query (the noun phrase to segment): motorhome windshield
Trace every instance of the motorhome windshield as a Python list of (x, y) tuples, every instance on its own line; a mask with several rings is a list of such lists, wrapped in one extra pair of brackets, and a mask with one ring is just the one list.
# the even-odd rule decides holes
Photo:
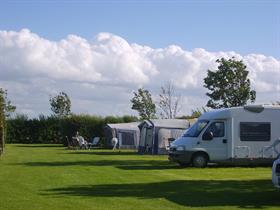
[(200, 120), (198, 121), (194, 124), (194, 125), (189, 128), (183, 136), (186, 137), (198, 137), (202, 130), (205, 128), (209, 121), (205, 120)]

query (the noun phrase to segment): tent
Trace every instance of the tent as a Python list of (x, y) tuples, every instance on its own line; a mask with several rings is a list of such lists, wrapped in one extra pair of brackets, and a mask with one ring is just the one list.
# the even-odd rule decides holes
[(144, 121), (140, 124), (138, 126), (140, 129), (140, 140), (138, 150), (139, 153), (142, 154), (146, 153), (151, 154), (167, 154), (167, 149), (169, 146), (170, 142), (181, 136), (185, 131), (186, 129), (190, 127), (190, 123), (188, 120), (174, 119), (158, 119), (156, 120), (146, 120)]
[(105, 133), (105, 142), (106, 146), (111, 147), (113, 146), (111, 141), (114, 136), (118, 139), (118, 147), (122, 149), (137, 149), (139, 142), (140, 134), (139, 127), (138, 129), (139, 122), (133, 122), (131, 123), (123, 123), (111, 124), (107, 124), (104, 129)]

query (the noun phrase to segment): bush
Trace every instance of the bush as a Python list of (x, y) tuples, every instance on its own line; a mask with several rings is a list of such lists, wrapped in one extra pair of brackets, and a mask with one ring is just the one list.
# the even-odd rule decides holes
[(102, 139), (104, 138), (104, 134), (103, 127), (108, 123), (116, 123), (131, 122), (138, 121), (138, 118), (133, 116), (127, 116), (119, 117), (111, 116), (105, 117), (86, 115), (72, 115), (67, 118), (61, 119), (51, 116), (45, 116), (41, 115), (39, 118), (29, 119), (24, 115), (17, 115), (15, 118), (7, 120), (7, 143), (60, 143), (66, 145), (66, 136), (70, 138), (75, 135), (77, 131), (88, 140), (91, 141), (93, 137), (98, 136)]

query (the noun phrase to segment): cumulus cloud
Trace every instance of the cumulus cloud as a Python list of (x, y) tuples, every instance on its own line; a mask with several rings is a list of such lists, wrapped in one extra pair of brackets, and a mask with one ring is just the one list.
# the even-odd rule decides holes
[(217, 66), (216, 59), (223, 57), (228, 58), (233, 56), (244, 61), (248, 68), (253, 88), (257, 91), (257, 101), (261, 103), (269, 103), (280, 99), (280, 61), (273, 57), (257, 54), (250, 54), (243, 56), (233, 51), (229, 52), (212, 52), (199, 48), (188, 51), (183, 49), (179, 46), (173, 45), (156, 49), (134, 43), (129, 43), (124, 39), (116, 35), (108, 33), (99, 33), (92, 42), (76, 35), (69, 35), (64, 39), (55, 42), (41, 37), (27, 29), (23, 29), (19, 31), (0, 31), (0, 86), (8, 89), (10, 97), (16, 104), (19, 111), (35, 116), (40, 113), (48, 113), (49, 109), (48, 99), (50, 95), (54, 95), (63, 90), (69, 94), (73, 102), (73, 111), (94, 114), (132, 114), (129, 101), (133, 91), (142, 86), (148, 87), (155, 96), (159, 91), (161, 86), (167, 81), (172, 81), (184, 99), (183, 104), (182, 114), (188, 114), (191, 109), (204, 106), (207, 100), (205, 96), (206, 90), (203, 86), (203, 79), (207, 73), (207, 69), (214, 70)]

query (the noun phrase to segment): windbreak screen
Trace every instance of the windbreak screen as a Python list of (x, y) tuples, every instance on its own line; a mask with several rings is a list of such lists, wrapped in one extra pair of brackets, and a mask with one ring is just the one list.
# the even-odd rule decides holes
[(135, 144), (134, 139), (134, 133), (132, 132), (121, 132), (122, 136), (121, 134), (122, 138), (122, 145), (133, 145)]

